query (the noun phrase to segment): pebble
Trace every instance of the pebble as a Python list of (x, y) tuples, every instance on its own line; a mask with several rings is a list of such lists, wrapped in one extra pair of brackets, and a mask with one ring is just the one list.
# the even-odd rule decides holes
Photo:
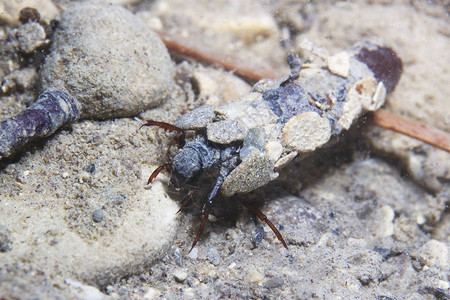
[(0, 225), (0, 252), (7, 252), (11, 250), (12, 250), (11, 244), (12, 242), (9, 236), (10, 235), (10, 231), (6, 228), (5, 227)]
[(86, 299), (99, 300), (108, 299), (109, 297), (104, 294), (97, 288), (93, 286), (85, 284), (75, 280), (69, 278), (64, 281), (79, 299)]
[(349, 97), (358, 97), (364, 109), (368, 110), (373, 106), (372, 101), (372, 100), (377, 88), (377, 81), (372, 77), (366, 77), (356, 82), (349, 93)]
[[(256, 149), (261, 152), (265, 151), (266, 136), (265, 132), (263, 128), (253, 128), (248, 131), (248, 132), (244, 139), (243, 144), (243, 148), (248, 148), (252, 147)], [(241, 152), (241, 157), (243, 157), (242, 153)]]
[(258, 93), (251, 93), (247, 95), (242, 97), (238, 100), (230, 101), (220, 107), (216, 109), (216, 113), (222, 115), (231, 120), (234, 120), (239, 122), (248, 129), (262, 127), (267, 124), (275, 123), (278, 118), (272, 111), (267, 103), (262, 101), (257, 101), (262, 98), (262, 95)]
[(203, 105), (181, 116), (174, 122), (174, 126), (187, 130), (192, 130), (205, 128), (209, 123), (211, 123), (215, 116), (216, 116), (214, 111), (215, 107), (211, 105)]
[(161, 296), (161, 290), (155, 288), (149, 287), (147, 291), (143, 296), (144, 299), (156, 299)]
[(436, 266), (440, 268), (448, 269), (449, 257), (448, 245), (442, 242), (432, 239), (419, 248), (414, 255), (420, 259), (428, 266)]
[(282, 85), (275, 89), (265, 91), (262, 95), (263, 100), (267, 103), (271, 110), (279, 117), (278, 121), (285, 123), (293, 117), (309, 111), (323, 112), (319, 108), (312, 104), (310, 93), (317, 94), (316, 89), (323, 93), (325, 89), (329, 89), (329, 86), (324, 86), (324, 81), (327, 81), (326, 76), (330, 77), (328, 72), (320, 70), (304, 69), (294, 85), (293, 83), (290, 84)]
[[(230, 197), (236, 193), (246, 193), (254, 190), (259, 187), (263, 186), (278, 176), (278, 173), (273, 172), (274, 164), (271, 160), (268, 155), (257, 151), (252, 151), (245, 158), (225, 179), (221, 189), (223, 196)], [(254, 175), (258, 173), (258, 177)]]
[(46, 43), (46, 36), (45, 29), (38, 23), (34, 22), (30, 22), (22, 25), (17, 29), (16, 35), (19, 43), (19, 47), (23, 52), (28, 54), (32, 52)]
[(239, 98), (240, 96), (248, 93), (251, 87), (244, 81), (240, 78), (233, 74), (212, 68), (198, 67), (193, 72), (193, 79), (197, 82), (199, 90), (199, 99), (206, 99), (206, 103), (217, 107), (226, 102), (232, 100)]
[(400, 58), (398, 57), (393, 49), (388, 47), (383, 47), (368, 43), (364, 43), (362, 46), (356, 49), (357, 52), (355, 56), (356, 59), (364, 63), (371, 71), (378, 82), (383, 82), (387, 92), (391, 92), (397, 84), (403, 71), (403, 64)]
[(296, 151), (303, 152), (310, 152), (323, 145), (331, 138), (331, 127), (329, 121), (323, 118), (316, 112), (307, 112), (290, 119), (283, 128), (283, 134), (282, 139), (284, 144)]
[(2, 83), (1, 87), (1, 91), (6, 94), (7, 93), (11, 93), (17, 91), (27, 90), (32, 88), (36, 84), (38, 80), (38, 74), (35, 68), (26, 67), (26, 68), (18, 69), (13, 71), (4, 77)]
[(127, 198), (127, 196), (117, 192), (112, 191), (105, 193), (106, 199), (107, 197), (108, 202), (114, 205), (121, 205)]
[(356, 91), (353, 86), (349, 91), (347, 97), (347, 101), (343, 104), (342, 108), (343, 110), (341, 115), (337, 122), (337, 126), (342, 128), (346, 130), (349, 129), (355, 119), (361, 114), (362, 110), (362, 105), (360, 101)]
[(368, 101), (366, 101), (370, 99), (364, 99), (367, 100), (362, 102), (363, 108), (367, 111), (374, 111), (379, 109), (384, 103), (386, 99), (387, 91), (385, 87), (383, 82), (379, 82), (374, 93), (372, 98)]
[(382, 205), (384, 206), (381, 206), (377, 213), (377, 217), (378, 221), (376, 227), (376, 236), (380, 238), (383, 238), (394, 235), (394, 221), (395, 213), (392, 207), (387, 205)]
[(45, 20), (48, 24), (52, 20), (56, 18), (58, 14), (58, 9), (52, 0), (23, 0), (19, 1), (15, 0), (2, 0), (2, 4), (0, 4), (1, 9), (0, 18), (0, 23), (7, 23), (15, 27), (18, 24), (20, 12), (23, 8), (30, 7), (36, 8), (39, 12), (41, 19)]
[(85, 167), (86, 172), (87, 172), (91, 174), (93, 174), (94, 173), (96, 168), (95, 164), (90, 164)]
[(252, 268), (248, 271), (247, 276), (247, 278), (250, 283), (257, 283), (257, 284), (261, 283), (264, 279), (265, 278), (264, 274), (259, 271), (259, 270)]
[(178, 266), (182, 267), (183, 265), (183, 256), (182, 252), (180, 248), (176, 248), (173, 253), (173, 255)]
[(217, 249), (215, 248), (209, 248), (206, 255), (209, 262), (214, 265), (216, 266), (220, 264), (220, 257)]
[(295, 152), (291, 152), (284, 156), (283, 156), (276, 162), (274, 166), (275, 170), (278, 170), (282, 168), (297, 157), (298, 153), (297, 151), (293, 151)]
[(337, 54), (332, 56), (328, 56), (326, 60), (329, 71), (334, 74), (342, 77), (347, 78), (349, 74), (350, 64), (350, 55), (346, 52), (341, 52)]
[(284, 284), (284, 280), (280, 277), (274, 277), (267, 280), (263, 283), (263, 286), (266, 288), (271, 289), (279, 287)]
[(266, 145), (265, 144), (265, 149), (269, 156), (272, 161), (276, 162), (281, 156), (283, 152), (283, 147), (281, 143), (277, 141), (268, 141)]
[(61, 21), (58, 29), (55, 33), (51, 51), (41, 69), (41, 83), (44, 89), (54, 86), (67, 91), (73, 95), (81, 103), (81, 119), (104, 119), (137, 115), (144, 110), (158, 105), (168, 98), (174, 84), (173, 77), (175, 68), (166, 48), (158, 36), (140, 19), (124, 8), (116, 5), (96, 5), (82, 2), (71, 4), (61, 16)]
[(260, 226), (257, 230), (253, 238), (253, 243), (255, 248), (258, 247), (261, 242), (264, 238), (265, 232), (264, 233), (264, 228)]
[(246, 130), (239, 122), (230, 120), (221, 121), (208, 124), (207, 129), (207, 136), (209, 141), (220, 144), (228, 144), (237, 141), (243, 140), (246, 134)]
[(92, 218), (95, 223), (99, 223), (103, 220), (104, 216), (104, 214), (102, 210), (101, 209), (97, 209), (93, 212), (92, 217)]
[(190, 259), (195, 260), (198, 258), (198, 250), (197, 248), (193, 248), (189, 253), (188, 256)]
[(188, 275), (187, 269), (185, 268), (178, 268), (174, 270), (173, 275), (174, 279), (178, 282), (183, 282), (187, 279)]

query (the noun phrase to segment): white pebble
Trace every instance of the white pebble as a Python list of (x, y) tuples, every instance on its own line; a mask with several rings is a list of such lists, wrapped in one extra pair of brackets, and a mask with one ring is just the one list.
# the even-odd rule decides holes
[(189, 254), (188, 255), (189, 258), (194, 260), (197, 259), (198, 255), (198, 250), (197, 248), (193, 248)]
[(393, 235), (394, 231), (394, 226), (393, 222), (395, 214), (393, 208), (389, 206), (385, 205), (384, 205), (379, 209), (378, 214), (378, 218), (379, 222), (377, 225), (376, 233), (377, 237), (382, 238), (384, 238)]
[(327, 66), (330, 72), (336, 75), (346, 78), (348, 77), (350, 66), (350, 57), (348, 53), (346, 52), (342, 52), (335, 55), (327, 57), (326, 62), (327, 62)]
[(180, 282), (184, 282), (188, 276), (187, 269), (183, 268), (177, 268), (173, 273), (173, 277), (174, 277), (176, 281)]
[(257, 270), (252, 268), (247, 274), (247, 278), (249, 282), (254, 283), (261, 283), (264, 279), (265, 278), (264, 274)]
[(416, 254), (420, 259), (424, 261), (427, 266), (435, 266), (443, 268), (448, 270), (448, 258), (449, 254), (448, 251), (448, 247), (445, 243), (432, 239), (419, 248)]
[(280, 142), (276, 141), (268, 141), (265, 146), (265, 150), (266, 150), (270, 159), (275, 162), (280, 158), (283, 152), (283, 147)]

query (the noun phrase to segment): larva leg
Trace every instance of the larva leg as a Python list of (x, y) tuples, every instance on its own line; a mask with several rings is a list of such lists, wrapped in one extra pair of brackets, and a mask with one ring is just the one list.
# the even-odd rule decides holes
[(184, 130), (171, 124), (163, 122), (151, 120), (147, 120), (147, 123), (143, 124), (140, 128), (144, 126), (154, 126), (162, 128), (169, 131), (173, 131), (177, 133), (177, 143), (180, 148), (184, 146), (185, 142), (185, 134)]
[(204, 227), (206, 223), (206, 221), (209, 215), (209, 211), (205, 210), (204, 209), (202, 221), (198, 230), (194, 241), (189, 252), (191, 252), (193, 248), (194, 248), (200, 237), (203, 231)]
[(281, 234), (278, 230), (273, 224), (259, 209), (252, 206), (247, 203), (241, 201), (242, 205), (252, 212), (257, 215), (260, 220), (265, 222), (271, 229), (274, 232), (278, 239), (283, 245), (287, 250), (288, 247)]
[(159, 173), (164, 170), (169, 171), (171, 170), (172, 166), (172, 164), (171, 163), (167, 163), (160, 166), (156, 169), (155, 169), (149, 178), (147, 184), (149, 184), (154, 180), (152, 179), (156, 178)]
[(183, 202), (180, 208), (177, 212), (177, 214), (179, 213), (189, 205), (192, 201), (193, 197), (195, 193), (195, 191), (194, 190), (190, 190), (188, 193), (188, 194), (183, 200)]

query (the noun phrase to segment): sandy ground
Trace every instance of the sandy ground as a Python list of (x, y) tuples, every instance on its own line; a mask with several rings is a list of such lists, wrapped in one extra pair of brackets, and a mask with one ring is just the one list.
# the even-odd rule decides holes
[[(448, 153), (372, 126), (364, 119), (332, 148), (322, 150), (305, 160), (293, 163), (281, 172), (280, 178), (262, 189), (241, 197), (254, 201), (280, 230), (290, 247), (285, 250), (267, 226), (241, 207), (236, 199), (217, 199), (217, 206), (197, 246), (188, 253), (201, 219), (198, 204), (176, 215), (183, 195), (167, 187), (167, 177), (162, 176), (148, 188), (146, 180), (156, 166), (168, 161), (174, 150), (172, 138), (157, 129), (137, 130), (146, 118), (152, 118), (172, 122), (184, 111), (207, 102), (214, 103), (248, 92), (249, 86), (225, 71), (189, 62), (177, 67), (178, 74), (189, 74), (196, 81), (176, 87), (169, 102), (133, 117), (104, 120), (83, 120), (59, 131), (53, 136), (30, 146), (14, 157), (0, 161), (0, 299), (59, 299), (71, 297), (75, 299), (194, 299), (203, 298), (290, 299), (449, 299), (449, 251), (450, 219), (448, 207), (450, 196), (450, 157)], [(447, 2), (433, 4), (423, 1), (361, 1), (352, 3), (329, 1), (317, 3), (304, 1), (172, 1), (119, 2), (151, 27), (191, 39), (281, 72), (286, 71), (285, 56), (290, 51), (300, 49), (305, 37), (329, 53), (336, 53), (364, 39), (393, 47), (404, 61), (404, 72), (397, 88), (388, 97), (387, 109), (450, 131), (450, 85), (450, 28)], [(31, 103), (39, 88), (0, 94), (0, 111), (2, 119), (13, 116)], [(67, 7), (68, 1), (61, 1), (59, 8)]]

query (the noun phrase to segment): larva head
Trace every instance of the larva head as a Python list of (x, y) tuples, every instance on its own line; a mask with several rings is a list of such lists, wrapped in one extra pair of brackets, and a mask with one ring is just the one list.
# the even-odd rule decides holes
[(172, 168), (171, 175), (170, 183), (176, 188), (181, 188), (200, 172), (202, 169), (202, 162), (198, 152), (194, 148), (186, 147), (179, 153), (174, 157), (172, 162), (173, 166)]

